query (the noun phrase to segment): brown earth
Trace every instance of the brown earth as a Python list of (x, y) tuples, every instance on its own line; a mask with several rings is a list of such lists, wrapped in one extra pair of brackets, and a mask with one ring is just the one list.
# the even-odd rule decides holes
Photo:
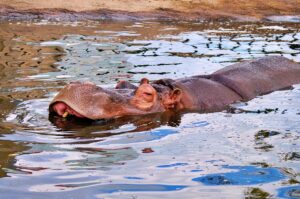
[(63, 20), (98, 19), (108, 18), (117, 19), (169, 19), (188, 20), (221, 19), (252, 20), (260, 20), (269, 16), (296, 15), (300, 15), (300, 0), (212, 0), (149, 0), (145, 1), (139, 0), (91, 0), (87, 1), (77, 0), (38, 0), (1, 0), (0, 11), (0, 19), (50, 19)]

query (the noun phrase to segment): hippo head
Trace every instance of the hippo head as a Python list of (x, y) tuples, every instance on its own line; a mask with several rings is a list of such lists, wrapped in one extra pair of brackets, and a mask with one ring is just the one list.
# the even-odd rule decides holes
[[(150, 84), (148, 80), (144, 78), (141, 81), (139, 86), (137, 87), (127, 82), (120, 82), (115, 89), (108, 89), (99, 87), (92, 83), (88, 82), (83, 83), (79, 82), (71, 83), (62, 89), (50, 104), (49, 109), (50, 112), (54, 112), (60, 116), (65, 117), (68, 115), (73, 115), (80, 118), (97, 119), (103, 119), (114, 118), (127, 115), (138, 115), (158, 112), (162, 112), (173, 107), (171, 102), (176, 100), (173, 95), (171, 98), (167, 91), (161, 92), (156, 89)], [(179, 93), (177, 90), (176, 95), (179, 99)]]

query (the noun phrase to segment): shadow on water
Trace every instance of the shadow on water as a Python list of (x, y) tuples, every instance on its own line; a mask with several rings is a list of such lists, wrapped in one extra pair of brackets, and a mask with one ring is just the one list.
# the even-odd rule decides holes
[[(146, 131), (165, 125), (173, 127), (176, 127), (180, 125), (181, 117), (181, 113), (166, 112), (164, 113), (157, 113), (138, 116), (129, 116), (112, 119), (104, 120), (99, 120), (95, 121), (86, 119), (79, 119), (75, 117), (62, 118), (54, 114), (49, 114), (49, 119), (55, 126), (64, 131), (75, 131), (84, 135), (94, 132), (103, 132), (103, 136), (110, 136), (109, 132), (111, 131), (111, 134), (119, 134), (115, 131), (118, 127), (130, 124), (131, 128), (129, 127), (126, 132), (135, 132)], [(108, 134), (104, 133), (108, 131)]]
[[(61, 134), (64, 138), (73, 139), (77, 139), (76, 143), (80, 143), (80, 139), (86, 140), (82, 142), (89, 142), (100, 141), (93, 138), (104, 139), (103, 141), (112, 136), (125, 134), (128, 136), (122, 137), (115, 143), (121, 144), (126, 143), (149, 141), (159, 139), (171, 134), (178, 133), (176, 129), (180, 124), (181, 118), (181, 113), (166, 112), (164, 113), (158, 113), (139, 116), (129, 116), (106, 120), (99, 120), (95, 121), (91, 120), (79, 119), (75, 117), (62, 118), (54, 114), (49, 114), (49, 119), (53, 125), (59, 129), (63, 134)], [(107, 144), (112, 144), (115, 142), (109, 140)], [(170, 126), (165, 128), (162, 126)], [(64, 132), (69, 132), (64, 134), (63, 131)], [(132, 134), (132, 137), (129, 135)]]

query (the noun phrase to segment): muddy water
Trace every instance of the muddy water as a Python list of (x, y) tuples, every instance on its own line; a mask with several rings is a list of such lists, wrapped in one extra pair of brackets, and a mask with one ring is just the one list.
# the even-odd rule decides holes
[(196, 113), (188, 113), (175, 115), (156, 114), (139, 117), (129, 117), (106, 121), (87, 122), (70, 118), (66, 120), (48, 115), (48, 105), (52, 98), (63, 86), (72, 81), (91, 81), (102, 86), (112, 86), (119, 80), (127, 80), (136, 83), (144, 76), (151, 80), (168, 77), (175, 78), (199, 74), (207, 74), (233, 63), (254, 58), (273, 55), (281, 55), (300, 63), (300, 23), (217, 23), (119, 22), (50, 23), (44, 21), (28, 23), (0, 23), (0, 38), (0, 120), (0, 186), (1, 198), (204, 198), (299, 198), (300, 188), (300, 85), (296, 85), (293, 90), (278, 91), (267, 95), (258, 97), (247, 103), (234, 104), (230, 109), (222, 112), (204, 114)]

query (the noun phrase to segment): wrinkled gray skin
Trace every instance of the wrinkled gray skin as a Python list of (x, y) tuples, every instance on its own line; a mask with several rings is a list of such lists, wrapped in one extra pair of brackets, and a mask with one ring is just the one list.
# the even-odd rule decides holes
[(50, 104), (49, 112), (54, 112), (62, 116), (65, 112), (78, 117), (93, 119), (113, 118), (128, 115), (137, 115), (157, 112), (186, 110), (207, 112), (220, 111), (230, 104), (239, 101), (246, 101), (252, 99), (257, 96), (269, 93), (273, 91), (287, 88), (295, 84), (300, 83), (300, 65), (283, 57), (275, 56), (248, 61), (228, 66), (209, 75), (194, 76), (175, 80), (169, 79), (158, 80), (151, 83), (146, 79), (142, 79), (138, 87), (125, 81), (119, 82), (115, 89), (105, 89), (88, 82), (84, 83), (75, 82), (68, 85), (60, 91)]

